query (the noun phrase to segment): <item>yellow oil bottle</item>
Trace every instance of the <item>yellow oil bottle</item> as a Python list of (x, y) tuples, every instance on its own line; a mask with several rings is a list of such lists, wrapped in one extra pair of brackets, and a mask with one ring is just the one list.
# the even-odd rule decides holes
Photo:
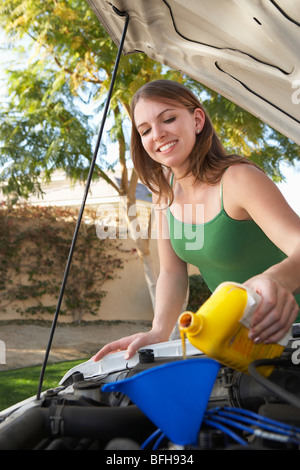
[[(184, 312), (179, 317), (178, 323), (180, 334), (188, 339), (190, 343), (206, 355), (232, 368), (248, 374), (248, 365), (255, 360), (262, 359), (280, 357), (284, 349), (284, 344), (273, 343), (269, 344), (255, 344), (248, 336), (251, 318), (260, 301), (260, 296), (247, 288), (243, 285), (235, 283), (226, 282), (221, 284), (213, 293), (209, 299), (202, 305), (196, 313)], [(266, 377), (273, 371), (273, 366), (260, 368), (260, 372)]]

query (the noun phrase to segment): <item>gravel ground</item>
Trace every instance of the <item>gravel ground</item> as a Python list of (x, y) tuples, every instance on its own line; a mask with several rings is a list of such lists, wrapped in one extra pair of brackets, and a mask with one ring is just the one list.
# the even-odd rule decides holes
[[(48, 361), (51, 363), (69, 360), (85, 359), (92, 356), (103, 346), (109, 342), (125, 336), (133, 334), (140, 331), (147, 331), (151, 323), (143, 322), (102, 322), (88, 323), (80, 325), (57, 324), (53, 338), (52, 345)], [(30, 322), (0, 322), (0, 349), (2, 345), (0, 352), (0, 371), (13, 369), (42, 364), (47, 346), (51, 329), (51, 324), (45, 324)], [(4, 362), (3, 355), (5, 356)]]

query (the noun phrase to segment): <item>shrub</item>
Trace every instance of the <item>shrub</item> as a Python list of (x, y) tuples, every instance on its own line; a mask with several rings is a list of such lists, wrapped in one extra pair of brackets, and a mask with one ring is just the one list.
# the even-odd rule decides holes
[[(31, 314), (42, 314), (55, 311), (56, 305), (51, 303), (59, 294), (77, 219), (77, 213), (73, 210), (54, 207), (39, 207), (27, 205), (9, 206), (2, 204), (0, 210), (0, 305), (2, 311), (13, 304), (22, 315)], [(86, 210), (78, 235), (66, 286), (61, 314), (72, 315), (74, 321), (80, 322), (85, 311), (96, 314), (105, 293), (102, 289), (105, 280), (115, 277), (115, 270), (122, 267), (122, 261), (116, 254), (116, 241), (107, 239), (102, 240), (97, 237), (94, 221), (96, 216), (94, 211)]]
[(189, 278), (189, 298), (188, 302), (187, 309), (195, 313), (203, 303), (210, 297), (211, 293), (201, 275), (190, 275)]

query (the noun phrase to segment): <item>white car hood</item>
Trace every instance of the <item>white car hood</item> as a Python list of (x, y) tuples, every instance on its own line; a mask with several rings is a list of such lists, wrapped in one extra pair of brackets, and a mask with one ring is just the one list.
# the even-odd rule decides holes
[(153, 59), (181, 71), (242, 107), (300, 145), (300, 0), (109, 0), (87, 0), (99, 20), (114, 42), (118, 45), (123, 31), (124, 19), (114, 11), (114, 7), (120, 11), (128, 13), (130, 19), (124, 47), (125, 54), (141, 51)]

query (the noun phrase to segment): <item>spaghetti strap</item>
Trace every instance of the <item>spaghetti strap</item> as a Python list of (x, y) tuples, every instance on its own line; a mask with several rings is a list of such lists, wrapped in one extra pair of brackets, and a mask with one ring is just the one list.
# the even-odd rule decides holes
[(223, 181), (224, 173), (221, 180), (220, 189), (220, 199), (221, 211), (225, 210), (224, 209), (223, 196)]
[(224, 172), (221, 179), (220, 190), (220, 195), (221, 211), (225, 210), (224, 209), (224, 205), (223, 188), (223, 182), (224, 176), (228, 168), (229, 167), (227, 167)]
[[(173, 183), (174, 177), (174, 173), (171, 174), (170, 183), (171, 188), (173, 191)], [(168, 210), (170, 210), (170, 201), (168, 198)]]

